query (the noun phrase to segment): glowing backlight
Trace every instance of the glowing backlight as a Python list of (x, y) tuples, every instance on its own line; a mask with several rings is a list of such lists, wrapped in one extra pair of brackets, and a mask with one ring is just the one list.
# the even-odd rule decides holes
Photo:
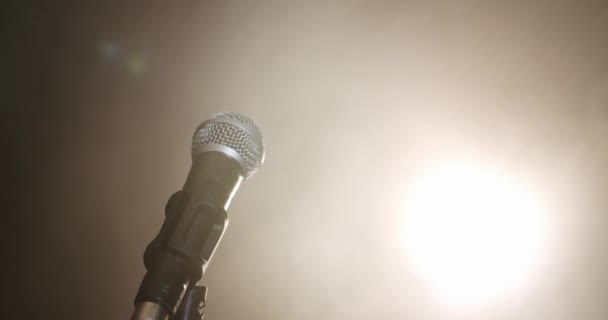
[(546, 214), (538, 195), (511, 176), (497, 169), (477, 163), (464, 161), (452, 161), (434, 167), (415, 181), (405, 200), (402, 241), (409, 262), (418, 274), (441, 300), (448, 304), (458, 306), (472, 306), (490, 302), (516, 292), (528, 282), (540, 264), (547, 239)]

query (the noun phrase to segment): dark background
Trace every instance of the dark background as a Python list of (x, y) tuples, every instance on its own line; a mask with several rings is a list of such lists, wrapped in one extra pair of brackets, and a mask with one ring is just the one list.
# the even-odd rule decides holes
[[(311, 2), (265, 1), (33, 2), (3, 5), (2, 20), (3, 101), (1, 110), (4, 220), (1, 317), (5, 319), (127, 319), (132, 311), (132, 300), (143, 274), (142, 252), (162, 223), (164, 202), (181, 186), (190, 167), (189, 138), (197, 124), (218, 110), (242, 111), (256, 120), (266, 137), (268, 160), (257, 176), (244, 184), (229, 212), (231, 224), (205, 279), (210, 287), (208, 319), (607, 319), (608, 263), (606, 202), (608, 146), (608, 7), (605, 2), (555, 1), (461, 1), (329, 1)], [(490, 161), (507, 162), (539, 183), (551, 194), (556, 242), (548, 266), (530, 291), (508, 303), (472, 312), (450, 311), (435, 300), (401, 260), (395, 235), (401, 189), (421, 165), (447, 152), (464, 149)]]

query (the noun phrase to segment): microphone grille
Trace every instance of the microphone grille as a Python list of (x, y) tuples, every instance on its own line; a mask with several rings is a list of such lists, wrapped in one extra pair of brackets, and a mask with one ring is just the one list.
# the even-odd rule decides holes
[(210, 151), (217, 151), (222, 152), (233, 158), (239, 162), (245, 178), (250, 178), (261, 166), (264, 160), (265, 154), (263, 138), (260, 130), (251, 119), (239, 113), (227, 112), (213, 114), (211, 119), (205, 121), (198, 127), (193, 136), (192, 151), (193, 159), (203, 152)]

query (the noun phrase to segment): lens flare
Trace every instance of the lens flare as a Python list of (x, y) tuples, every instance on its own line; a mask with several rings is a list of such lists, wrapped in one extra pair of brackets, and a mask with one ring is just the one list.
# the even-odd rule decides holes
[(504, 297), (524, 287), (538, 268), (547, 239), (547, 220), (538, 195), (512, 177), (497, 169), (466, 161), (453, 161), (434, 168), (415, 181), (414, 186), (407, 194), (403, 224), (402, 243), (409, 262), (418, 274), (441, 300), (449, 305), (465, 307), (488, 303)]
[(128, 57), (127, 62), (127, 69), (130, 73), (134, 75), (142, 73), (146, 70), (146, 61), (143, 56), (142, 56), (138, 54), (133, 54)]

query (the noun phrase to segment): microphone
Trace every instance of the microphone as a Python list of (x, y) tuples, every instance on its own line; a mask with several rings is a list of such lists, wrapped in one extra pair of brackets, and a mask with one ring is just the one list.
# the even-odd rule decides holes
[(152, 319), (156, 320), (173, 318), (185, 293), (194, 287), (201, 278), (228, 224), (227, 210), (232, 199), (243, 179), (249, 179), (261, 166), (265, 158), (264, 144), (261, 132), (251, 119), (238, 113), (217, 113), (197, 127), (192, 140), (192, 157), (193, 163), (183, 188), (171, 196), (167, 203), (165, 210), (166, 217), (159, 233), (146, 248), (144, 255), (144, 263), (147, 270), (135, 299), (135, 310), (132, 320)]

